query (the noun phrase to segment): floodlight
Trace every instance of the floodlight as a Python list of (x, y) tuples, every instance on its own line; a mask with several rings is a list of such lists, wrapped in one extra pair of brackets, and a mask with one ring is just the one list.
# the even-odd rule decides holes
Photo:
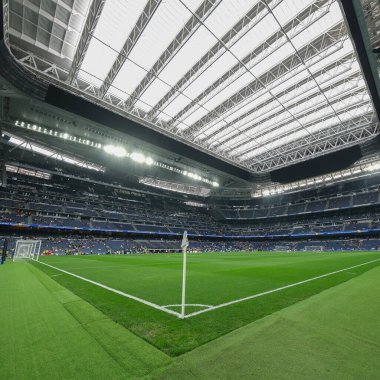
[(127, 153), (124, 148), (120, 146), (106, 145), (103, 148), (106, 153), (111, 154), (118, 157), (124, 157), (128, 154)]
[(67, 133), (65, 133), (61, 136), (65, 139), (68, 139), (69, 138), (69, 134)]
[(140, 163), (144, 163), (145, 161), (145, 157), (142, 153), (134, 152), (133, 152), (130, 157), (132, 157), (130, 158), (136, 162)]
[(147, 165), (152, 165), (154, 162), (154, 160), (150, 157), (146, 157), (145, 162)]
[(219, 187), (219, 183), (215, 181), (213, 183), (212, 181), (212, 186), (217, 187)]

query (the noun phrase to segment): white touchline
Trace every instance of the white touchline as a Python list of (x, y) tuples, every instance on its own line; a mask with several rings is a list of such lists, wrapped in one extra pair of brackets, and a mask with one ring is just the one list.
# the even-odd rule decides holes
[(188, 314), (183, 318), (188, 318), (217, 309), (221, 308), (248, 300), (279, 291), (296, 286), (309, 282), (341, 272), (345, 271), (362, 266), (378, 261), (380, 261), (380, 259), (376, 259), (371, 261), (353, 266), (332, 272), (315, 277), (295, 283), (267, 291), (235, 300), (221, 304), (202, 310)]
[[(190, 304), (193, 306), (205, 307), (206, 309), (201, 310), (185, 315), (184, 318), (190, 318), (200, 314), (231, 305), (263, 296), (272, 293), (296, 286), (338, 273), (379, 261), (380, 259), (376, 259), (371, 261), (360, 264), (325, 274), (284, 286), (263, 292), (217, 305), (214, 306), (201, 304)], [(90, 283), (110, 291), (120, 295), (134, 300), (161, 311), (174, 315), (179, 318), (181, 318), (181, 314), (171, 310), (167, 307), (180, 306), (182, 304), (177, 304), (161, 306), (146, 300), (129, 294), (97, 282), (64, 270), (41, 261), (35, 261), (37, 262), (69, 275)]]
[(129, 298), (146, 305), (164, 312), (180, 317), (180, 314), (176, 312), (166, 308), (163, 306), (158, 305), (151, 302), (129, 294), (100, 283), (94, 281), (86, 278), (64, 270), (41, 261), (35, 261), (37, 262), (44, 265), (52, 268), (59, 271), (77, 278), (95, 285), (125, 297)]

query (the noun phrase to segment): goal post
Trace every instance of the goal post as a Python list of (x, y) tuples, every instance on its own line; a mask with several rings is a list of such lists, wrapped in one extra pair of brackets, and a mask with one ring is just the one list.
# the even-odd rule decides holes
[(13, 256), (13, 261), (26, 260), (30, 259), (38, 261), (39, 259), (40, 252), (41, 248), (41, 240), (17, 240), (16, 243)]
[(274, 246), (274, 251), (277, 252), (290, 252), (292, 251), (291, 247), (283, 245), (278, 245)]
[(304, 251), (313, 252), (321, 252), (325, 250), (325, 246), (321, 245), (309, 245), (311, 246), (306, 246), (304, 247)]

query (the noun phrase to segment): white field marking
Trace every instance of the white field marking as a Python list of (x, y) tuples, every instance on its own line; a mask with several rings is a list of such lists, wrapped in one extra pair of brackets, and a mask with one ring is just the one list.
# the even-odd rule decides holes
[(371, 261), (360, 264), (339, 270), (318, 276), (305, 280), (274, 289), (253, 295), (239, 299), (213, 306), (207, 309), (201, 310), (185, 315), (184, 318), (188, 318), (207, 312), (234, 304), (260, 297), (265, 295), (283, 290), (289, 288), (293, 287), (309, 282), (322, 278), (329, 276), (345, 271), (362, 266), (367, 265), (374, 262), (380, 261), (380, 259), (376, 259)]
[[(198, 304), (185, 304), (186, 307), (200, 307), (209, 308), (213, 307), (212, 305)], [(183, 305), (181, 304), (172, 304), (168, 305), (164, 305), (163, 307), (167, 308), (168, 307), (180, 307)]]
[[(120, 265), (115, 266), (109, 266), (99, 267), (101, 266), (93, 267), (69, 267), (66, 269), (71, 270), (88, 270), (86, 269), (95, 270), (104, 270), (111, 269), (116, 270), (120, 269), (124, 269), (129, 266), (127, 265)], [(99, 265), (101, 265), (100, 263)]]
[(144, 304), (151, 307), (175, 316), (180, 317), (180, 314), (165, 307), (156, 304), (138, 297), (128, 294), (116, 289), (112, 288), (108, 286), (83, 277), (67, 271), (51, 265), (44, 262), (39, 261), (37, 262), (41, 264), (52, 268), (59, 271), (95, 285), (117, 294)]

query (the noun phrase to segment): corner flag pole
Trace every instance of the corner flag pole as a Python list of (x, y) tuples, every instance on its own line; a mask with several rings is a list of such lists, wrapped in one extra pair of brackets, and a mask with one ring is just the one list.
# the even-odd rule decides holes
[(187, 257), (186, 252), (189, 245), (187, 234), (187, 231), (184, 231), (181, 246), (183, 253), (183, 265), (182, 286), (182, 292), (181, 313), (181, 319), (184, 319), (185, 315), (186, 292), (186, 263)]

